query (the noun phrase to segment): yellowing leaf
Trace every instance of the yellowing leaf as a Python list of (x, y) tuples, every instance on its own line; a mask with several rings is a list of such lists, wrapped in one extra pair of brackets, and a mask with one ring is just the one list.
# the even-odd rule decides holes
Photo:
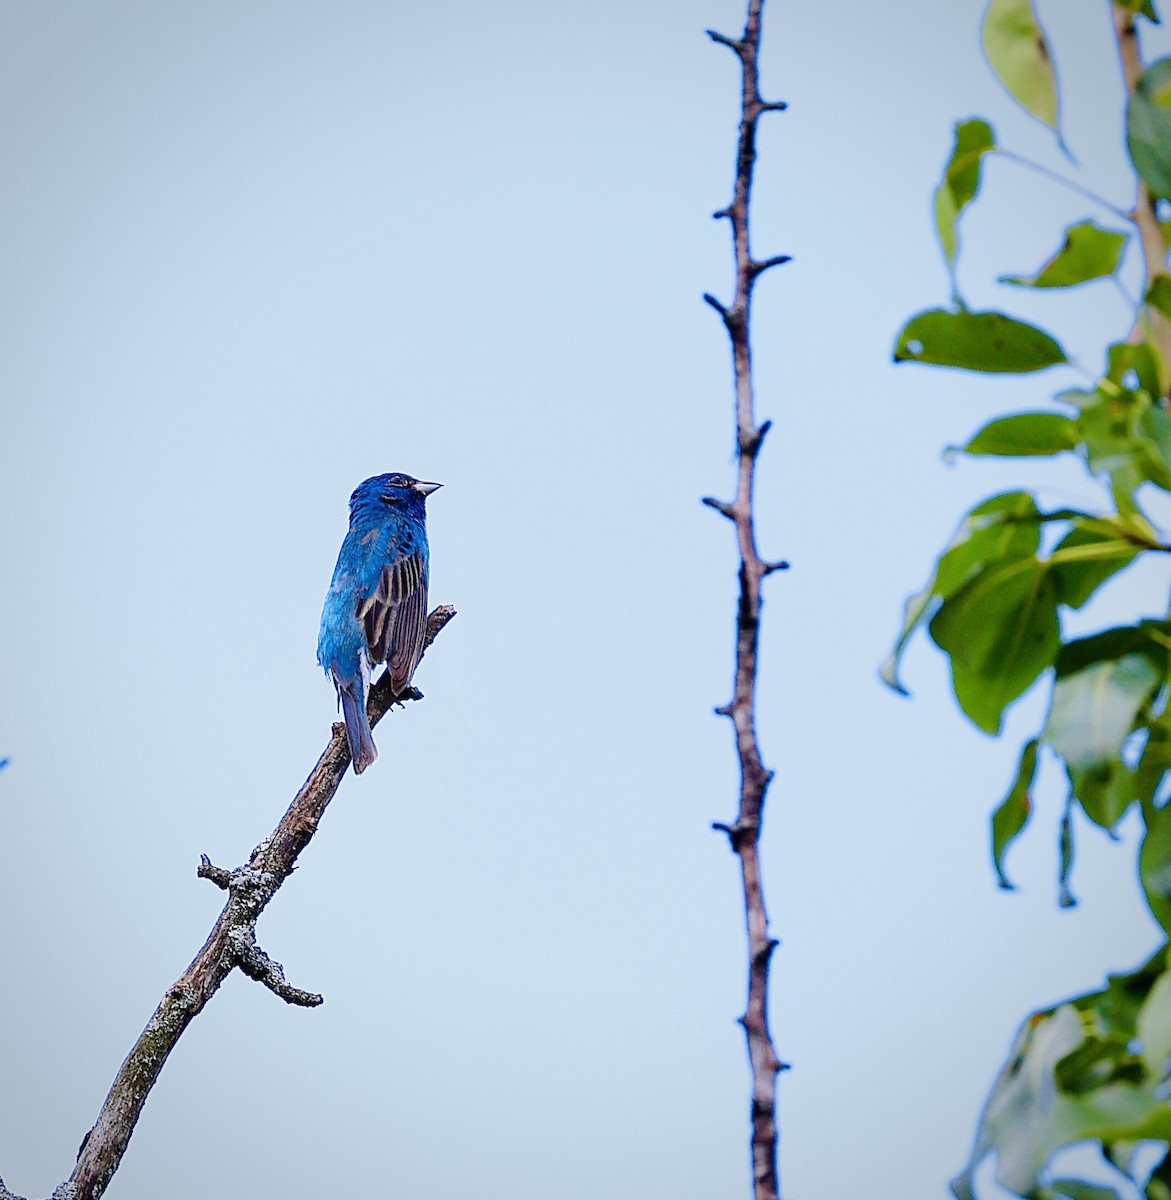
[(1038, 21), (1032, 0), (990, 0), (983, 26), (983, 46), (990, 65), (1006, 89), (1026, 111), (1057, 132), (1058, 128), (1058, 100), (1057, 83), (1048, 41)]

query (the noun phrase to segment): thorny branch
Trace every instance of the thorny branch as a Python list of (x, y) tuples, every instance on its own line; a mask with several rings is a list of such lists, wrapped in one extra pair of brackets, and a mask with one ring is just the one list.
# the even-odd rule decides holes
[(777, 1200), (779, 1189), (777, 1165), (776, 1076), (784, 1067), (776, 1055), (768, 1025), (768, 994), (770, 959), (777, 942), (769, 936), (759, 857), (759, 843), (766, 792), (774, 774), (762, 762), (756, 731), (755, 711), (762, 579), (788, 564), (762, 560), (756, 546), (753, 505), (755, 464), (771, 422), (756, 424), (750, 338), (750, 310), (753, 285), (764, 271), (789, 260), (785, 254), (756, 261), (750, 251), (749, 220), (757, 122), (764, 112), (784, 110), (783, 102), (764, 102), (758, 88), (758, 61), (763, 0), (749, 0), (745, 32), (738, 40), (708, 30), (711, 40), (729, 47), (739, 58), (742, 72), (741, 111), (733, 199), (729, 206), (713, 215), (731, 223), (736, 277), (735, 295), (730, 307), (708, 294), (703, 299), (719, 313), (730, 338), (733, 358), (739, 479), (735, 499), (730, 503), (706, 496), (703, 502), (734, 522), (740, 559), (733, 701), (715, 711), (732, 719), (741, 775), (738, 813), (734, 825), (717, 823), (712, 827), (727, 834), (732, 848), (740, 860), (748, 941), (748, 999), (741, 1023), (745, 1031), (752, 1076), (751, 1139), (755, 1200)]
[[(83, 1141), (71, 1176), (54, 1191), (52, 1200), (97, 1200), (118, 1168), (149, 1093), (183, 1032), (235, 967), (288, 1003), (309, 1007), (321, 1004), (323, 997), (288, 984), (281, 964), (270, 958), (256, 941), (256, 923), (261, 913), (295, 867), (298, 856), (310, 842), (351, 761), (343, 723), (335, 723), (329, 744), (274, 831), (253, 851), (247, 864), (231, 871), (213, 865), (205, 854), (197, 873), (228, 892), (228, 900), (201, 950), (177, 981), (167, 991), (119, 1071), (95, 1123)], [(397, 698), (391, 693), (387, 671), (371, 689), (367, 712), (373, 727), (397, 701), (423, 698), (413, 687)], [(455, 609), (444, 604), (428, 616), (424, 650), (455, 615)], [(0, 1200), (22, 1200), (6, 1188), (0, 1179)]]

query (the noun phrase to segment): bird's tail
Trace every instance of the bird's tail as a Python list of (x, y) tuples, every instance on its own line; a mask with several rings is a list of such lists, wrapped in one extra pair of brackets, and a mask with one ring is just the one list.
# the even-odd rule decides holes
[(346, 728), (355, 775), (360, 774), (376, 760), (378, 754), (367, 718), (363, 682), (359, 677), (343, 682), (335, 678)]

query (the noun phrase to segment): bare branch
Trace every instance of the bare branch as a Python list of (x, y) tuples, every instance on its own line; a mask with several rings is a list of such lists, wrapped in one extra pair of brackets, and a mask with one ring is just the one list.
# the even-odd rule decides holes
[(753, 503), (756, 462), (771, 422), (756, 423), (749, 323), (753, 285), (763, 272), (790, 260), (785, 254), (756, 261), (750, 250), (749, 221), (757, 120), (765, 112), (784, 110), (783, 102), (764, 102), (758, 88), (758, 62), (763, 0), (748, 0), (745, 32), (740, 42), (714, 37), (735, 49), (741, 61), (741, 112), (732, 203), (715, 215), (728, 217), (731, 224), (736, 277), (735, 299), (727, 308), (703, 297), (719, 312), (730, 337), (733, 362), (738, 479), (736, 501), (729, 505), (706, 496), (703, 501), (734, 521), (740, 557), (733, 700), (715, 711), (732, 719), (740, 771), (740, 789), (737, 819), (731, 824), (715, 823), (713, 828), (726, 834), (740, 863), (748, 946), (748, 997), (742, 1023), (751, 1067), (751, 1141), (755, 1200), (778, 1200), (776, 1101), (776, 1076), (783, 1067), (775, 1052), (768, 1022), (769, 967), (776, 942), (769, 934), (759, 856), (759, 841), (766, 793), (773, 774), (762, 762), (756, 731), (756, 698), (762, 579), (787, 567), (787, 562), (765, 562), (757, 551)]
[[(116, 1077), (95, 1124), (83, 1141), (72, 1176), (53, 1193), (56, 1200), (95, 1200), (100, 1197), (120, 1163), (147, 1098), (167, 1058), (192, 1020), (205, 1006), (231, 971), (237, 967), (290, 1004), (317, 1006), (323, 997), (291, 986), (284, 978), (283, 968), (256, 944), (256, 922), (268, 903), (295, 868), (298, 857), (311, 840), (351, 761), (343, 724), (336, 723), (324, 752), (273, 832), (253, 852), (247, 864), (230, 872), (214, 866), (204, 854), (197, 874), (228, 891), (228, 900), (205, 943), (184, 973), (166, 992)], [(391, 691), (386, 671), (371, 689), (367, 710), (373, 727), (395, 703), (422, 697), (414, 688), (396, 697)], [(456, 614), (452, 606), (440, 606), (428, 616), (424, 649)], [(0, 1190), (0, 1200), (11, 1199)]]

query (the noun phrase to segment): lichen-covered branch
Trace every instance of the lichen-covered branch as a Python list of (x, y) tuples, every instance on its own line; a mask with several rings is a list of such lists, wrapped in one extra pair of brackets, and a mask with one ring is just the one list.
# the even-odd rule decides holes
[(764, 101), (759, 91), (758, 68), (763, 0), (749, 0), (744, 35), (736, 40), (708, 30), (712, 40), (733, 50), (741, 65), (741, 114), (732, 202), (714, 216), (730, 221), (735, 263), (735, 294), (730, 306), (707, 294), (703, 299), (719, 313), (730, 338), (733, 359), (738, 480), (735, 498), (730, 503), (707, 496), (703, 501), (734, 524), (740, 559), (733, 699), (716, 711), (732, 720), (740, 769), (739, 805), (735, 823), (713, 826), (726, 834), (740, 861), (748, 942), (748, 994), (743, 1023), (751, 1068), (751, 1142), (755, 1200), (775, 1200), (780, 1195), (777, 1162), (776, 1078), (783, 1065), (776, 1055), (768, 1023), (769, 964), (777, 942), (770, 937), (760, 864), (759, 844), (766, 794), (774, 773), (763, 765), (756, 729), (756, 693), (763, 578), (788, 564), (763, 560), (757, 550), (754, 515), (755, 464), (772, 422), (756, 423), (750, 333), (752, 287), (765, 270), (789, 261), (785, 254), (754, 260), (750, 244), (750, 207), (757, 124), (762, 113), (784, 110), (784, 103)]
[(10, 1191), (5, 1185), (2, 1178), (0, 1181), (0, 1200), (23, 1200), (25, 1199)]
[[(326, 749), (273, 832), (252, 853), (246, 865), (231, 871), (216, 867), (204, 855), (197, 873), (228, 892), (228, 900), (204, 945), (177, 981), (169, 988), (118, 1072), (96, 1122), (83, 1141), (73, 1173), (54, 1193), (56, 1200), (94, 1200), (101, 1196), (120, 1163), (150, 1091), (181, 1035), (234, 968), (238, 968), (290, 1004), (316, 1006), (323, 997), (288, 984), (281, 965), (270, 958), (256, 942), (256, 923), (263, 910), (293, 870), (298, 857), (311, 840), (351, 761), (344, 725), (336, 723)], [(386, 673), (371, 690), (368, 708), (371, 725), (377, 724), (395, 702)], [(429, 645), (456, 612), (451, 606), (440, 606), (429, 615), (425, 645)], [(0, 1180), (0, 1200), (20, 1200), (9, 1193)], [(397, 700), (422, 698), (413, 688)]]

